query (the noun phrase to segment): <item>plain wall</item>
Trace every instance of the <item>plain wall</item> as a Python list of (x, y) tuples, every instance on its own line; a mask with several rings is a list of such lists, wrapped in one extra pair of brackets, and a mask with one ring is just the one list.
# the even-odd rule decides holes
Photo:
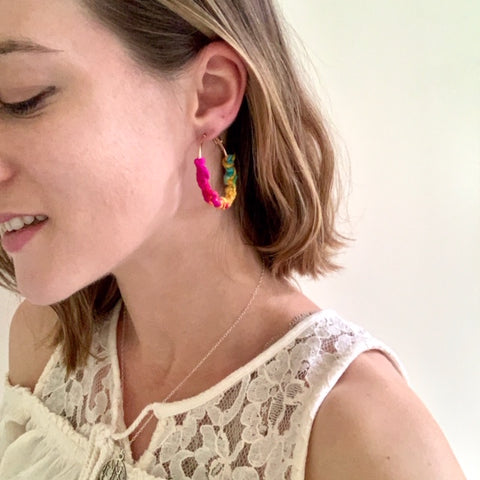
[[(349, 218), (341, 230), (357, 239), (338, 259), (345, 270), (318, 281), (299, 280), (303, 290), (323, 308), (333, 308), (346, 318), (365, 327), (395, 350), (407, 369), (412, 386), (439, 423), (469, 479), (480, 479), (480, 352), (480, 283), (479, 279), (480, 209), (480, 66), (479, 3), (471, 1), (406, 0), (386, 2), (382, 0), (355, 1), (281, 0), (287, 18), (298, 32), (317, 72), (312, 84), (321, 98), (324, 110), (332, 125), (345, 172), (351, 167), (350, 183), (346, 185)], [(8, 325), (14, 310), (22, 299), (0, 290), (0, 374), (7, 372)]]

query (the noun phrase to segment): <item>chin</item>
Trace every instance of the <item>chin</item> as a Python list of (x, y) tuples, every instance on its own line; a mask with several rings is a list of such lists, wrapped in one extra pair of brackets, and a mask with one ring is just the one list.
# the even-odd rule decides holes
[(17, 283), (20, 294), (31, 304), (39, 306), (49, 306), (64, 301), (80, 291), (98, 279), (84, 281), (80, 281), (72, 277), (71, 273), (67, 272), (67, 276), (63, 278), (61, 274), (57, 274), (55, 280), (51, 281), (38, 275), (34, 278), (22, 278), (22, 276), (17, 277)]

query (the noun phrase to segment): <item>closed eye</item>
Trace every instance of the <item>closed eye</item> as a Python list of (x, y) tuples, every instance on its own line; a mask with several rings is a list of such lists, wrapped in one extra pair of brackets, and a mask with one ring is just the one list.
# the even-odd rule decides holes
[(41, 103), (46, 97), (50, 95), (55, 91), (56, 91), (56, 87), (52, 86), (30, 99), (17, 103), (8, 103), (0, 102), (0, 109), (4, 111), (9, 114), (19, 116), (26, 116), (35, 111), (39, 107)]

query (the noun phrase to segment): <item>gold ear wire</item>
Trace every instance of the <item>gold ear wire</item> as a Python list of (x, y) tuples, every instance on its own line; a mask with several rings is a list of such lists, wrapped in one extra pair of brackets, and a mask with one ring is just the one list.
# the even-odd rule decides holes
[(216, 145), (222, 150), (223, 154), (224, 157), (228, 157), (228, 155), (226, 151), (222, 140), (218, 137), (217, 137), (213, 140)]
[(202, 138), (200, 142), (199, 149), (199, 151), (198, 158), (202, 158), (202, 145), (207, 135), (206, 134), (205, 132), (202, 136)]

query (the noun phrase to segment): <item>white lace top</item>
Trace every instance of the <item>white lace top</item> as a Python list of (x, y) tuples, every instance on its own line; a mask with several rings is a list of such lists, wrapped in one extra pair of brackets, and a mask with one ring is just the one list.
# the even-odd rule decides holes
[(361, 353), (373, 349), (383, 351), (408, 382), (405, 369), (393, 351), (362, 328), (343, 319), (332, 309), (311, 314), (299, 322), (285, 335), (252, 360), (209, 389), (191, 398), (164, 404), (156, 403), (146, 406), (138, 419), (153, 411), (159, 421), (149, 447), (137, 462), (133, 461), (123, 414), (120, 378), (116, 342), (117, 321), (122, 303), (120, 299), (111, 315), (95, 327), (93, 350), (100, 360), (90, 357), (86, 368), (78, 370), (67, 378), (58, 347), (47, 364), (33, 392), (24, 387), (12, 386), (6, 375), (4, 396), (0, 409), (0, 480), (95, 480), (106, 462), (125, 449), (128, 480), (166, 479), (219, 480), (303, 480), (310, 430), (319, 406), (351, 362)]

